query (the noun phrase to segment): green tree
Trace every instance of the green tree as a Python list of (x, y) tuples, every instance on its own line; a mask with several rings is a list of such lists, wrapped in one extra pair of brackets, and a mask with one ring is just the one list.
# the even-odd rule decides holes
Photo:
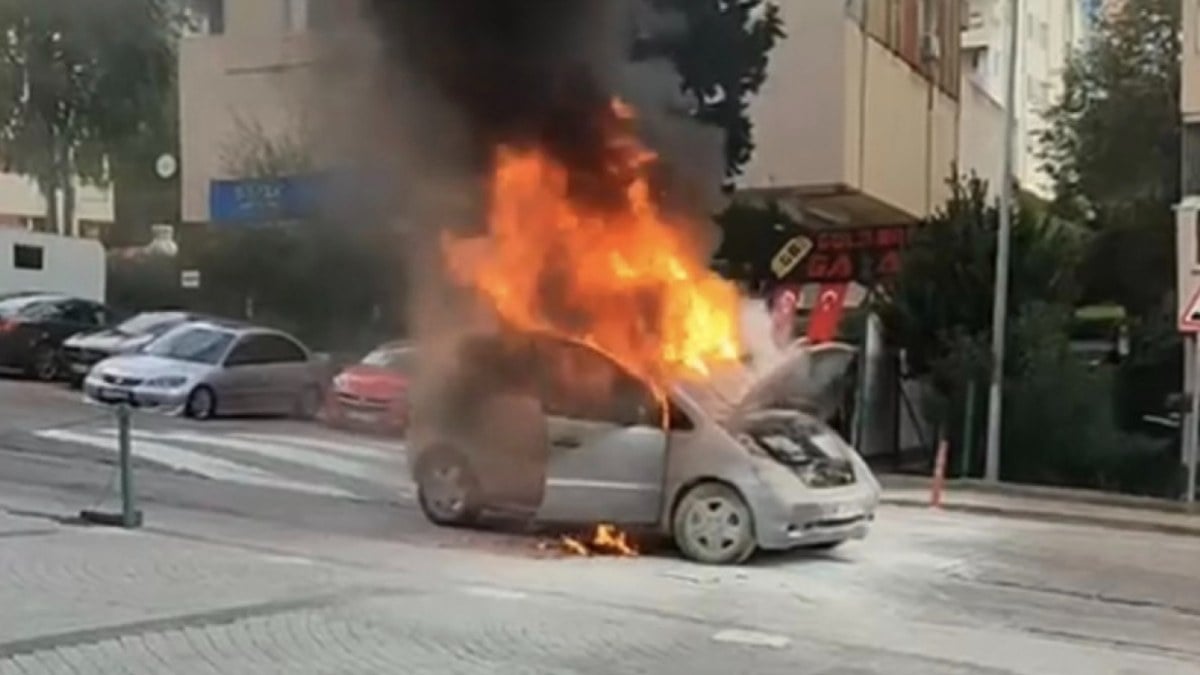
[[(905, 350), (910, 369), (915, 376), (930, 376), (941, 395), (956, 396), (969, 378), (979, 379), (988, 372), (987, 346), (991, 328), (992, 293), (999, 209), (988, 201), (986, 183), (974, 178), (952, 184), (952, 196), (944, 207), (919, 228), (904, 255), (901, 273), (884, 284), (880, 297), (881, 310), (891, 343)], [(1084, 241), (1079, 233), (1061, 221), (1018, 208), (1013, 217), (1010, 306), (1014, 315), (1035, 302), (1069, 307), (1077, 295), (1073, 271)], [(1020, 364), (1019, 356), (1008, 362), (1010, 372)]]
[[(0, 152), (6, 169), (35, 179), (47, 201), (47, 227), (53, 230), (74, 219), (74, 178), (105, 185), (112, 179), (108, 160), (122, 144), (144, 132), (162, 113), (165, 92), (170, 92), (175, 69), (174, 42), (180, 16), (173, 2), (161, 0), (0, 0), (0, 34), (5, 35), (0, 52)], [(60, 214), (55, 195), (62, 191), (65, 212)]]
[(1087, 225), (1097, 233), (1081, 266), (1080, 276), (1086, 302), (1119, 302), (1138, 316), (1161, 311), (1164, 298), (1173, 288), (1173, 221), (1171, 208), (1179, 196), (1181, 134), (1178, 97), (1180, 88), (1180, 2), (1176, 0), (1128, 0), (1100, 18), (1094, 37), (1070, 61), (1064, 75), (1062, 97), (1046, 111), (1048, 127), (1040, 136), (1045, 167), (1056, 183), (1055, 212)]
[(686, 18), (687, 30), (684, 39), (672, 41), (667, 50), (683, 80), (683, 88), (697, 99), (696, 117), (701, 121), (721, 127), (726, 132), (725, 149), (727, 177), (731, 179), (737, 176), (754, 151), (753, 126), (748, 114), (749, 101), (759, 90), (767, 78), (770, 53), (778, 41), (785, 38), (784, 24), (777, 3), (767, 0), (652, 0), (657, 7), (680, 12)]

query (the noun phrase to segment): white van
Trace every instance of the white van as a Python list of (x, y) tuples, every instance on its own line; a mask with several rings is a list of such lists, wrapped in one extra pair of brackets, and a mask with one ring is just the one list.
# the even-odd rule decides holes
[(106, 259), (104, 247), (97, 240), (77, 238), (34, 232), (18, 228), (0, 227), (0, 295), (31, 291), (57, 293), (98, 302), (104, 302), (106, 290)]

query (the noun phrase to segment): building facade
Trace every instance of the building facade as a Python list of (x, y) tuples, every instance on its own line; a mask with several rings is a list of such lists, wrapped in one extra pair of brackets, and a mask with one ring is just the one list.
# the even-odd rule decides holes
[[(46, 230), (47, 201), (34, 181), (24, 176), (0, 172), (0, 227), (14, 227), (42, 231)], [(84, 185), (76, 185), (75, 222), (66, 225), (62, 234), (100, 238), (104, 229), (114, 221), (114, 203), (111, 189)]]
[[(1038, 135), (1045, 128), (1044, 113), (1061, 96), (1063, 75), (1073, 50), (1081, 46), (1098, 6), (1093, 0), (967, 0), (962, 35), (963, 72), (971, 90), (991, 99), (991, 103), (963, 107), (964, 134), (972, 134), (980, 127), (989, 127), (979, 121), (978, 116), (996, 117), (991, 109), (1004, 105), (1012, 1), (1017, 1), (1019, 16), (1015, 92), (1014, 174), (1024, 190), (1043, 198), (1052, 198), (1053, 186), (1049, 178), (1040, 168)], [(976, 154), (985, 149), (969, 146), (961, 159), (965, 168), (978, 168), (1002, 162), (1002, 157)], [(995, 179), (999, 172), (993, 169), (980, 174)], [(990, 143), (987, 152), (995, 152)]]
[(349, 13), (357, 12), (361, 3), (355, 0), (191, 0), (194, 30), (181, 41), (179, 66), (182, 217), (185, 222), (209, 222), (213, 217), (210, 206), (213, 181), (255, 178), (268, 169), (277, 168), (287, 173), (288, 166), (263, 167), (262, 149), (269, 144), (278, 156), (275, 161), (303, 163), (313, 121), (308, 117), (317, 107), (313, 100), (317, 61), (323, 32), (336, 26)]
[(828, 224), (847, 226), (888, 225), (912, 222), (934, 211), (948, 196), (947, 178), (957, 155), (957, 127), (959, 94), (959, 2), (955, 0), (919, 0), (879, 1), (811, 0), (780, 3), (787, 34), (771, 55), (769, 78), (750, 108), (757, 148), (738, 185), (742, 193), (794, 205)]

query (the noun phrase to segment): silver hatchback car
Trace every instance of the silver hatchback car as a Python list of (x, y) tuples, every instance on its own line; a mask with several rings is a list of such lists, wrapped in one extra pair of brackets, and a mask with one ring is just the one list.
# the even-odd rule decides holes
[(323, 398), (324, 366), (298, 340), (282, 332), (258, 327), (205, 321), (186, 323), (167, 332), (137, 352), (103, 360), (91, 370), (84, 383), (84, 392), (89, 399), (104, 403), (128, 402), (137, 407), (158, 409), (204, 420), (219, 415), (248, 414), (292, 414), (310, 419), (318, 410)]
[(655, 527), (671, 537), (686, 557), (711, 564), (739, 563), (761, 548), (830, 547), (865, 535), (880, 498), (880, 486), (863, 460), (822, 418), (827, 416), (855, 351), (846, 345), (796, 346), (758, 373), (738, 363), (702, 382), (682, 383), (668, 389), (665, 410), (649, 389), (608, 357), (587, 346), (543, 336), (468, 340), (456, 359), (461, 372), (443, 381), (445, 387), (415, 400), (409, 439), (420, 504), (430, 521), (448, 525), (473, 524), (483, 511), (503, 511), (543, 521), (577, 523), (606, 522), (628, 526)]

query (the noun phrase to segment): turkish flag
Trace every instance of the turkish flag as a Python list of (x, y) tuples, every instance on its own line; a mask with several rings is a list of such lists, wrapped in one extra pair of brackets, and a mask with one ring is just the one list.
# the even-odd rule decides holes
[(831, 341), (836, 337), (843, 313), (845, 297), (849, 286), (848, 283), (821, 284), (817, 301), (809, 317), (807, 336), (810, 341), (815, 344)]

